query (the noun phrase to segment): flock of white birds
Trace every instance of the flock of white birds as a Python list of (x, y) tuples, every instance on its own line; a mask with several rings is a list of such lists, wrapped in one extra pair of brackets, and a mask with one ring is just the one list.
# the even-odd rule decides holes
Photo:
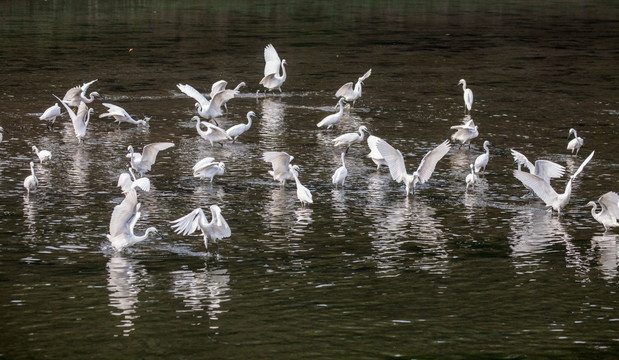
[[(119, 175), (118, 184), (125, 196), (124, 200), (114, 208), (110, 222), (108, 238), (113, 248), (118, 251), (148, 238), (149, 234), (158, 233), (155, 227), (150, 227), (140, 236), (134, 232), (135, 226), (141, 215), (137, 190), (149, 192), (151, 182), (145, 175), (156, 161), (157, 154), (174, 146), (170, 141), (145, 145), (140, 153), (135, 152), (132, 146), (128, 146), (129, 172)], [(406, 194), (414, 193), (417, 186), (429, 180), (438, 163), (450, 150), (451, 144), (447, 139), (425, 154), (415, 172), (409, 175), (402, 153), (384, 140), (371, 134), (366, 126), (360, 126), (357, 132), (343, 134), (332, 140), (334, 147), (343, 149), (341, 156), (342, 165), (333, 173), (332, 182), (335, 187), (343, 187), (348, 174), (345, 158), (350, 147), (363, 141), (367, 133), (367, 143), (371, 153), (367, 155), (379, 168), (386, 165), (393, 180), (405, 184)], [(218, 126), (216, 119), (224, 114), (222, 107), (227, 110), (227, 102), (235, 97), (246, 84), (242, 82), (233, 89), (226, 89), (227, 81), (221, 80), (213, 84), (209, 95), (205, 96), (188, 84), (177, 84), (179, 91), (196, 100), (195, 107), (199, 116), (194, 116), (190, 121), (195, 121), (198, 134), (212, 146), (217, 143), (234, 142), (252, 126), (252, 118), (260, 118), (254, 111), (247, 112), (247, 123), (235, 125), (226, 130)], [(515, 178), (539, 197), (546, 206), (560, 214), (562, 209), (569, 203), (573, 182), (593, 157), (594, 150), (570, 177), (563, 193), (558, 193), (550, 183), (551, 179), (563, 177), (565, 170), (563, 166), (548, 160), (536, 160), (533, 164), (522, 154), (512, 149), (511, 151), (518, 168), (514, 173)], [(210, 222), (201, 207), (172, 222), (172, 227), (177, 233), (187, 235), (194, 233), (199, 228), (202, 232), (205, 246), (208, 253), (208, 241), (214, 242), (232, 235), (231, 231), (218, 205), (212, 205)], [(89, 88), (97, 79), (68, 90), (62, 100), (54, 95), (70, 116), (79, 145), (83, 143), (90, 117), (94, 110), (87, 105), (100, 95), (96, 91), (86, 95)], [(268, 173), (284, 187), (287, 180), (295, 180), (297, 196), (303, 206), (313, 203), (311, 191), (299, 181), (300, 166), (291, 164), (294, 157), (286, 152), (267, 151), (263, 153), (263, 160), (272, 164), (272, 170)], [(333, 128), (342, 118), (346, 107), (353, 106), (362, 95), (363, 82), (371, 76), (371, 68), (354, 83), (350, 81), (334, 93), (338, 100), (336, 106), (337, 111), (318, 122), (317, 127)], [(286, 60), (281, 60), (273, 45), (269, 44), (264, 49), (264, 76), (259, 84), (265, 88), (265, 94), (281, 89), (286, 79)], [(470, 144), (471, 140), (479, 136), (478, 128), (469, 115), (473, 106), (473, 93), (462, 78), (457, 85), (462, 85), (464, 103), (465, 123), (450, 127), (456, 131), (451, 138), (462, 145)], [(598, 200), (602, 210), (597, 213), (597, 204), (593, 201), (589, 202), (592, 216), (608, 230), (613, 227), (619, 227), (619, 195), (611, 191), (601, 196)], [(486, 140), (483, 144), (484, 151), (470, 166), (471, 171), (465, 177), (466, 191), (477, 184), (490, 159), (490, 142)], [(193, 166), (194, 177), (212, 180), (215, 176), (225, 174), (225, 164), (207, 156)], [(113, 104), (102, 103), (108, 110), (98, 117), (113, 117), (119, 124), (123, 122), (139, 126), (148, 126), (149, 118), (136, 120), (121, 107)], [(43, 112), (39, 119), (46, 121), (48, 128), (53, 129), (55, 118), (61, 114), (61, 108), (57, 103)], [(578, 136), (575, 129), (570, 129), (568, 139), (573, 135), (566, 148), (576, 156), (583, 145), (583, 139)], [(38, 181), (32, 160), (29, 165), (31, 173), (23, 182), (27, 197), (37, 187)], [(31, 146), (42, 164), (51, 161), (53, 155), (47, 150), (40, 150), (35, 146)], [(0, 127), (0, 141), (5, 130)], [(530, 172), (522, 171), (524, 165)]]

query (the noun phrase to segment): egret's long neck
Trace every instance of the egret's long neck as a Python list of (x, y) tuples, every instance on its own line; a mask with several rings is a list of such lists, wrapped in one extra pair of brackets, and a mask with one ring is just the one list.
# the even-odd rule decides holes
[(31, 175), (34, 177), (36, 177), (35, 174), (34, 168), (32, 164), (30, 166), (31, 171)]
[(282, 81), (285, 81), (286, 77), (286, 73), (285, 64), (286, 63), (282, 62), (281, 67), (282, 71), (282, 75), (281, 77)]
[(346, 153), (342, 152), (341, 157), (342, 162), (342, 166), (345, 167), (345, 154)]
[(355, 87), (354, 91), (358, 93), (360, 97), (362, 94), (362, 85), (361, 80), (358, 80), (355, 85)]
[(467, 82), (463, 81), (462, 84), (463, 91), (467, 90), (466, 89), (466, 83)]
[(247, 118), (248, 122), (247, 124), (250, 128), (252, 124), (252, 119), (251, 115), (248, 115)]

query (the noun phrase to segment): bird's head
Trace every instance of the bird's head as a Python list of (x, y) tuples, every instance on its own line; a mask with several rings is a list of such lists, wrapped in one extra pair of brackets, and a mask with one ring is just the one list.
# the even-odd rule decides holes
[(455, 86), (463, 85), (461, 84), (466, 84), (466, 81), (464, 79), (460, 79), (458, 84)]
[(96, 92), (92, 92), (90, 95), (94, 97), (96, 96), (97, 97), (101, 97), (101, 96), (98, 92), (94, 91)]
[(284, 58), (282, 61), (282, 64), (287, 64), (287, 62)]
[(360, 126), (359, 130), (362, 131), (366, 132), (369, 135), (371, 135), (371, 133), (367, 127), (363, 125), (361, 126)]
[(34, 144), (32, 147), (32, 151), (35, 152), (37, 152), (37, 148)]
[(583, 207), (597, 207), (596, 203), (594, 201), (590, 201)]
[(198, 116), (193, 116), (190, 120), (190, 122), (194, 121), (198, 121), (198, 122), (200, 121), (200, 117)]

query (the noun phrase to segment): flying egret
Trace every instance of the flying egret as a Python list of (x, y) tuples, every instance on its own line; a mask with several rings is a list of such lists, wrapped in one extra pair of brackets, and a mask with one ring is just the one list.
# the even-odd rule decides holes
[(571, 128), (569, 131), (568, 136), (568, 140), (573, 132), (575, 138), (569, 141), (567, 146), (567, 150), (571, 150), (571, 151), (573, 155), (575, 150), (577, 155), (584, 142), (582, 138), (577, 136), (577, 133), (575, 129)]
[(273, 170), (268, 173), (274, 178), (272, 179), (279, 181), (283, 187), (286, 181), (290, 179), (295, 179), (291, 170), (293, 166), (289, 163), (295, 158), (285, 152), (268, 151), (263, 153), (263, 160), (266, 162), (271, 162)]
[(227, 102), (233, 98), (240, 93), (240, 88), (246, 86), (246, 82), (241, 82), (233, 89), (226, 89), (227, 83), (225, 80), (219, 80), (212, 85), (211, 90), (209, 97), (212, 99), (220, 92), (227, 92), (223, 95), (224, 101), (223, 99), (222, 104), (226, 110), (226, 112), (228, 111), (227, 106)]
[(335, 96), (339, 98), (344, 97), (347, 102), (353, 101), (353, 107), (356, 100), (362, 96), (362, 89), (363, 81), (367, 79), (371, 75), (372, 69), (369, 69), (363, 76), (359, 77), (353, 88), (353, 82), (349, 82), (345, 84), (336, 92)]
[(54, 123), (57, 116), (61, 115), (61, 109), (57, 102), (56, 104), (46, 109), (43, 113), (38, 119), (47, 121), (47, 128), (53, 130)]
[[(270, 90), (272, 91), (278, 89), (282, 93), (281, 87), (286, 79), (286, 71), (285, 66), (287, 63), (285, 59), (281, 61), (277, 52), (271, 43), (264, 48), (264, 57), (265, 61), (264, 76), (259, 84), (263, 85), (266, 88), (265, 93)], [(280, 76), (280, 66), (282, 72)]]
[(329, 129), (338, 123), (341, 119), (343, 115), (344, 109), (344, 101), (345, 101), (344, 97), (341, 97), (338, 101), (338, 102), (335, 106), (336, 110), (337, 109), (339, 105), (339, 111), (333, 114), (331, 114), (323, 118), (317, 125), (317, 127), (320, 127), (327, 126), (327, 129)]
[(42, 165), (43, 163), (43, 162), (47, 160), (47, 161), (51, 160), (52, 156), (51, 152), (47, 150), (40, 150), (37, 148), (38, 147), (33, 145), (32, 147), (32, 151), (37, 155)]
[(574, 174), (570, 178), (563, 194), (559, 194), (553, 189), (551, 185), (542, 178), (534, 174), (528, 173), (518, 170), (514, 170), (514, 176), (519, 180), (527, 187), (533, 190), (533, 191), (541, 200), (545, 202), (546, 206), (557, 211), (560, 216), (562, 210), (569, 202), (571, 194), (573, 182), (592, 158), (595, 152), (594, 150), (583, 162)]
[(381, 153), (379, 151), (376, 145), (376, 143), (380, 140), (385, 141), (373, 135), (369, 135), (371, 136), (368, 136), (367, 141), (369, 147), (371, 151), (370, 152), (367, 156), (369, 158), (377, 165), (377, 171), (379, 170), (381, 165), (387, 165), (387, 164)]
[(119, 106), (113, 104), (107, 103), (103, 103), (101, 104), (109, 109), (104, 113), (100, 115), (99, 114), (99, 118), (108, 117), (113, 117), (120, 127), (120, 123), (124, 122), (140, 126), (148, 126), (147, 119), (141, 120), (135, 120), (128, 114), (126, 110)]
[(229, 137), (232, 138), (232, 142), (234, 143), (240, 135), (249, 130), (252, 124), (252, 116), (257, 118), (258, 119), (261, 117), (254, 112), (255, 111), (249, 111), (246, 116), (247, 116), (247, 124), (243, 124), (243, 123), (235, 125), (227, 129), (226, 132)]
[(473, 188), (474, 188), (479, 179), (475, 171), (475, 166), (472, 164), (470, 164), (471, 173), (470, 171), (469, 175), (468, 173), (465, 179), (466, 183), (466, 187), (465, 191), (468, 191), (469, 184)]
[(459, 83), (456, 86), (462, 85), (463, 91), (463, 97), (465, 105), (465, 108), (464, 113), (466, 114), (468, 109), (469, 114), (470, 112), (472, 107), (473, 101), (473, 94), (472, 90), (466, 87), (466, 82), (464, 79), (460, 79)]
[(483, 169), (484, 173), (489, 160), (489, 150), (488, 145), (490, 145), (490, 143), (487, 139), (483, 144), (483, 148), (485, 149), (485, 153), (482, 154), (477, 157), (474, 163), (475, 171), (477, 173), (478, 173)]
[(332, 140), (334, 147), (346, 147), (345, 153), (347, 153), (350, 147), (354, 144), (361, 142), (364, 138), (364, 131), (371, 135), (369, 131), (366, 126), (363, 125), (359, 127), (358, 132), (348, 133), (343, 134)]
[(159, 142), (145, 145), (141, 154), (139, 153), (135, 153), (133, 148), (130, 144), (127, 149), (128, 151), (127, 157), (129, 157), (132, 168), (139, 172), (140, 176), (143, 176), (146, 172), (150, 171), (152, 165), (155, 163), (158, 153), (169, 148), (174, 147), (174, 144), (170, 142)]
[(299, 180), (298, 175), (299, 168), (297, 165), (293, 165), (290, 170), (294, 178), (296, 184), (297, 196), (303, 207), (307, 204), (312, 204), (313, 202), (312, 195), (309, 189), (304, 186)]
[(407, 173), (404, 159), (402, 153), (394, 148), (382, 139), (379, 139), (376, 145), (379, 151), (383, 156), (389, 168), (392, 179), (399, 183), (404, 181), (406, 185), (406, 191), (407, 197), (412, 189), (413, 195), (417, 183), (422, 184), (429, 180), (435, 169), (437, 162), (447, 154), (450, 149), (450, 142), (446, 140), (435, 148), (431, 150), (423, 157), (417, 170), (411, 175)]
[(4, 128), (0, 126), (0, 141), (1, 143), (3, 139), (3, 135), (2, 132), (7, 132)]
[(341, 155), (342, 166), (336, 169), (336, 170), (332, 176), (332, 182), (335, 186), (337, 189), (338, 184), (342, 186), (343, 188), (345, 180), (348, 174), (348, 171), (345, 165), (345, 152), (342, 152)]
[(23, 185), (26, 190), (28, 194), (36, 189), (38, 185), (38, 180), (35, 174), (34, 168), (34, 164), (31, 160), (30, 165), (31, 175), (27, 176), (24, 181)]
[(223, 175), (225, 171), (225, 166), (224, 162), (214, 162), (214, 158), (210, 157), (206, 157), (196, 163), (192, 169), (193, 171), (193, 176), (202, 179), (210, 178), (211, 184), (215, 175)]
[(128, 168), (129, 173), (124, 172), (119, 175), (117, 186), (121, 188), (123, 194), (127, 194), (131, 190), (137, 187), (141, 189), (146, 192), (150, 192), (150, 181), (147, 177), (143, 177), (136, 179), (135, 175), (131, 167)]
[(203, 235), (205, 248), (206, 248), (208, 254), (208, 238), (217, 245), (217, 241), (231, 236), (231, 229), (221, 213), (221, 209), (216, 205), (210, 205), (211, 215), (211, 221), (209, 222), (206, 216), (201, 208), (197, 208), (188, 214), (180, 218), (173, 221), (172, 227), (177, 234), (189, 235), (195, 232), (199, 227), (201, 230)]
[[(67, 112), (71, 118), (75, 133), (78, 140), (78, 143), (83, 145), (84, 137), (85, 137), (88, 124), (89, 124), (90, 116), (94, 111), (94, 109), (88, 107), (85, 102), (80, 102), (78, 108), (77, 115), (68, 105), (61, 101)], [(60, 100), (60, 99), (54, 95), (53, 96)]]
[(136, 191), (132, 188), (126, 195), (123, 201), (114, 208), (111, 218), (109, 228), (110, 233), (106, 236), (116, 251), (120, 251), (127, 247), (147, 239), (150, 233), (159, 234), (155, 227), (149, 227), (142, 236), (137, 236), (134, 232), (134, 228), (141, 215), (139, 210), (141, 205), (138, 201)]
[(94, 96), (100, 96), (99, 92), (91, 92), (87, 98), (86, 93), (90, 85), (91, 85), (98, 80), (96, 79), (90, 82), (85, 83), (80, 86), (76, 86), (68, 90), (65, 95), (61, 101), (71, 107), (75, 107), (79, 106), (81, 102), (90, 103), (94, 100)]
[[(214, 144), (219, 142), (223, 147), (223, 141), (232, 140), (225, 130), (215, 125), (211, 124), (207, 122), (201, 122), (200, 117), (195, 116), (190, 119), (190, 121), (196, 121), (196, 129), (199, 135), (210, 143), (213, 148)], [(207, 131), (203, 131), (200, 124), (205, 124), (207, 127)]]
[(457, 129), (456, 133), (451, 136), (452, 141), (458, 141), (461, 145), (468, 144), (470, 149), (470, 141), (479, 135), (477, 124), (476, 126), (472, 119), (466, 122), (465, 124), (452, 126), (451, 129)]
[(528, 168), (530, 173), (538, 176), (544, 180), (549, 183), (551, 178), (559, 178), (563, 176), (565, 171), (565, 167), (563, 166), (548, 160), (536, 160), (534, 164), (529, 161), (524, 155), (512, 149), (511, 148), (511, 152), (513, 156), (515, 161), (518, 165), (518, 170), (521, 170), (521, 166), (524, 165)]
[(596, 213), (597, 208), (597, 204), (593, 201), (588, 202), (585, 206), (591, 206), (591, 214), (596, 221), (603, 225), (606, 231), (610, 230), (613, 227), (619, 227), (619, 195), (616, 193), (611, 191), (604, 194), (598, 199), (602, 210), (598, 213)]
[(215, 118), (223, 115), (221, 107), (224, 103), (235, 96), (223, 91), (221, 91), (213, 96), (210, 101), (203, 95), (193, 87), (187, 84), (177, 84), (178, 89), (185, 94), (195, 99), (197, 102), (195, 106), (200, 116), (206, 119), (212, 119), (217, 124)]

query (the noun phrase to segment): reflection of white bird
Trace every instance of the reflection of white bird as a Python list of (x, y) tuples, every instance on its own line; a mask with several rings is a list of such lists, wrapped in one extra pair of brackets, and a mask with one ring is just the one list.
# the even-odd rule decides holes
[(177, 84), (178, 89), (185, 94), (195, 99), (197, 102), (195, 106), (200, 116), (206, 119), (213, 119), (217, 125), (215, 118), (223, 115), (221, 107), (224, 103), (234, 97), (234, 95), (223, 91), (216, 94), (212, 97), (210, 101), (203, 95), (193, 87), (187, 84)]
[(573, 139), (569, 141), (567, 146), (567, 150), (571, 150), (571, 151), (573, 155), (575, 150), (576, 152), (575, 156), (576, 155), (578, 154), (579, 150), (582, 146), (584, 143), (583, 139), (580, 137), (579, 138), (575, 129), (571, 128), (569, 131), (568, 136), (568, 140), (572, 133), (574, 134), (574, 139)]
[(225, 171), (225, 164), (222, 162), (214, 162), (214, 158), (210, 157), (206, 157), (195, 164), (193, 168), (193, 176), (202, 179), (210, 178), (211, 184), (215, 175), (223, 175)]
[(165, 150), (169, 148), (174, 146), (174, 144), (170, 142), (159, 142), (145, 145), (142, 153), (135, 153), (133, 148), (130, 144), (127, 149), (128, 151), (127, 157), (131, 158), (130, 159), (131, 165), (135, 170), (139, 172), (140, 176), (149, 171), (150, 171), (151, 167), (155, 162), (159, 151)]
[(346, 147), (345, 153), (347, 153), (350, 147), (354, 144), (361, 142), (364, 138), (364, 133), (367, 132), (369, 136), (370, 133), (366, 126), (359, 126), (358, 132), (348, 133), (339, 136), (332, 140), (335, 147)]
[(407, 173), (405, 163), (402, 155), (400, 151), (394, 148), (382, 139), (377, 141), (377, 147), (387, 163), (393, 180), (399, 183), (404, 181), (406, 185), (406, 191), (407, 197), (411, 189), (414, 195), (414, 190), (417, 184), (422, 184), (428, 181), (435, 169), (437, 162), (447, 154), (450, 148), (450, 142), (446, 140), (435, 148), (431, 150), (423, 157), (417, 170), (411, 175)]
[(335, 107), (336, 109), (339, 105), (339, 111), (333, 114), (331, 114), (323, 118), (317, 125), (317, 127), (320, 127), (327, 126), (327, 129), (329, 129), (338, 123), (341, 119), (343, 115), (344, 105), (343, 107), (345, 99), (341, 97)]
[(367, 139), (367, 142), (370, 149), (370, 153), (366, 156), (369, 158), (377, 165), (377, 170), (379, 170), (381, 165), (387, 165), (382, 155), (379, 151), (376, 145), (376, 144), (379, 140), (383, 141), (385, 141), (373, 135), (369, 135)]
[(211, 220), (209, 223), (206, 216), (201, 208), (197, 208), (188, 214), (180, 218), (173, 221), (172, 227), (177, 234), (189, 235), (196, 231), (199, 227), (203, 233), (204, 243), (208, 252), (208, 239), (211, 239), (216, 245), (218, 240), (232, 236), (231, 235), (231, 230), (221, 213), (221, 209), (216, 205), (210, 205), (211, 215)]
[(469, 184), (474, 189), (476, 182), (477, 184), (478, 178), (476, 174), (474, 164), (470, 164), (470, 166), (471, 172), (467, 175), (465, 180), (466, 182), (466, 187), (465, 191), (468, 191)]
[(474, 163), (475, 171), (477, 173), (478, 173), (483, 169), (484, 173), (489, 160), (489, 150), (488, 146), (490, 143), (487, 139), (483, 144), (483, 148), (485, 149), (485, 153), (482, 154), (477, 157)]
[(38, 180), (35, 174), (34, 168), (34, 164), (31, 160), (30, 165), (31, 175), (27, 176), (24, 181), (23, 185), (26, 190), (28, 194), (32, 191), (34, 191), (38, 185)]
[(293, 175), (296, 184), (297, 192), (297, 196), (303, 207), (307, 204), (312, 204), (313, 202), (312, 195), (309, 189), (307, 188), (299, 181), (298, 176), (299, 167), (297, 165), (293, 165), (290, 170)]
[(120, 187), (123, 193), (126, 194), (131, 190), (137, 187), (141, 189), (146, 192), (150, 192), (150, 181), (148, 178), (144, 177), (137, 179), (134, 174), (132, 168), (128, 168), (129, 173), (120, 173), (118, 180), (117, 187)]
[(271, 151), (267, 152), (264, 152), (263, 157), (264, 162), (271, 162), (272, 164), (273, 170), (268, 173), (274, 178), (272, 179), (279, 181), (283, 186), (287, 180), (295, 179), (291, 170), (292, 166), (290, 162), (295, 158), (285, 152), (279, 152)]
[(463, 97), (465, 105), (465, 113), (466, 113), (468, 109), (469, 114), (472, 107), (473, 101), (473, 94), (472, 90), (467, 88), (466, 85), (466, 81), (462, 78), (457, 85), (462, 85), (463, 91)]
[(147, 120), (136, 120), (131, 117), (124, 108), (113, 104), (107, 103), (103, 103), (101, 104), (109, 109), (104, 113), (100, 115), (99, 114), (99, 118), (108, 117), (113, 117), (119, 125), (124, 122), (140, 126), (148, 126)]
[(598, 213), (596, 213), (597, 207), (595, 201), (591, 201), (586, 204), (586, 206), (591, 206), (591, 214), (596, 221), (603, 225), (606, 231), (613, 227), (619, 227), (619, 195), (616, 193), (611, 191), (604, 194), (600, 197), (598, 201), (601, 207), (601, 211)]
[(43, 162), (47, 160), (47, 161), (51, 160), (52, 156), (51, 152), (47, 150), (40, 150), (35, 146), (33, 144), (32, 148), (33, 152), (35, 152), (39, 159), (42, 165), (43, 163)]
[(345, 84), (336, 92), (335, 96), (339, 98), (344, 97), (347, 102), (352, 101), (354, 106), (355, 101), (362, 96), (362, 89), (363, 81), (367, 79), (371, 74), (371, 68), (363, 76), (358, 78), (358, 80), (354, 86), (352, 82), (349, 82)]
[(457, 141), (461, 143), (461, 145), (468, 143), (470, 148), (470, 141), (479, 135), (477, 124), (476, 126), (472, 119), (466, 122), (465, 124), (452, 126), (451, 129), (457, 129), (456, 133), (451, 136), (452, 141)]
[(337, 187), (338, 184), (342, 186), (343, 188), (345, 180), (348, 174), (348, 171), (345, 165), (345, 152), (341, 153), (342, 166), (336, 169), (336, 170), (332, 176), (332, 183)]
[(140, 208), (135, 190), (132, 189), (126, 194), (125, 198), (119, 205), (115, 206), (110, 222), (109, 229), (110, 233), (106, 236), (112, 245), (118, 252), (124, 248), (145, 240), (151, 232), (158, 233), (155, 227), (149, 227), (142, 236), (137, 236), (134, 232), (134, 228), (141, 215)]
[(593, 156), (595, 151), (593, 151), (583, 162), (574, 174), (570, 178), (563, 194), (558, 194), (549, 183), (539, 176), (518, 170), (514, 170), (514, 176), (519, 180), (527, 187), (533, 190), (536, 195), (543, 201), (545, 202), (546, 206), (557, 211), (560, 216), (561, 209), (565, 207), (569, 202), (572, 189), (572, 184), (575, 179), (582, 171), (591, 159)]
[(227, 83), (225, 80), (219, 80), (212, 85), (211, 89), (210, 98), (213, 99), (217, 94), (221, 92), (226, 92), (222, 94), (223, 98), (222, 104), (228, 112), (227, 106), (227, 102), (233, 98), (240, 93), (240, 88), (247, 85), (243, 82), (239, 83), (234, 89), (226, 89)]
[(91, 85), (98, 80), (94, 80), (80, 86), (76, 86), (68, 90), (65, 95), (61, 101), (69, 106), (74, 107), (79, 106), (81, 102), (90, 103), (94, 100), (94, 96), (100, 96), (99, 92), (91, 92), (87, 98), (86, 93), (90, 85)]
[(549, 183), (551, 178), (559, 178), (564, 175), (565, 169), (563, 166), (548, 160), (536, 160), (534, 165), (522, 154), (512, 149), (511, 148), (511, 152), (513, 156), (515, 161), (518, 165), (518, 170), (521, 170), (521, 166), (524, 165), (528, 168), (530, 173), (538, 176)]
[[(196, 129), (199, 135), (210, 143), (213, 148), (214, 143), (222, 143), (227, 140), (232, 140), (225, 130), (215, 125), (211, 124), (207, 122), (201, 122), (200, 117), (195, 116), (190, 119), (190, 121), (196, 121)], [(201, 128), (201, 124), (205, 124), (207, 127), (207, 131), (203, 131)]]
[[(287, 64), (285, 59), (281, 61), (277, 52), (271, 43), (264, 48), (264, 57), (265, 61), (264, 76), (260, 82), (267, 90), (266, 91), (277, 89), (282, 93), (281, 87), (286, 79), (286, 70), (284, 65)], [(280, 66), (282, 72), (280, 76)]]
[(48, 129), (52, 129), (53, 130), (54, 123), (57, 116), (61, 115), (61, 109), (58, 104), (59, 103), (54, 103), (56, 104), (46, 109), (43, 113), (38, 119), (47, 121), (47, 125)]
[[(68, 105), (61, 101), (61, 102), (66, 109), (69, 115), (72, 120), (74, 131), (78, 140), (78, 143), (83, 144), (83, 140), (86, 134), (87, 127), (89, 123), (90, 116), (94, 111), (94, 109), (88, 107), (85, 102), (80, 102), (78, 108), (77, 114), (76, 115)], [(60, 99), (54, 95), (59, 101)]]
[(226, 132), (229, 137), (232, 138), (232, 141), (235, 142), (239, 136), (251, 128), (252, 122), (252, 116), (257, 118), (261, 118), (253, 111), (249, 111), (247, 114), (247, 124), (243, 124), (243, 123), (235, 125), (227, 129)]

